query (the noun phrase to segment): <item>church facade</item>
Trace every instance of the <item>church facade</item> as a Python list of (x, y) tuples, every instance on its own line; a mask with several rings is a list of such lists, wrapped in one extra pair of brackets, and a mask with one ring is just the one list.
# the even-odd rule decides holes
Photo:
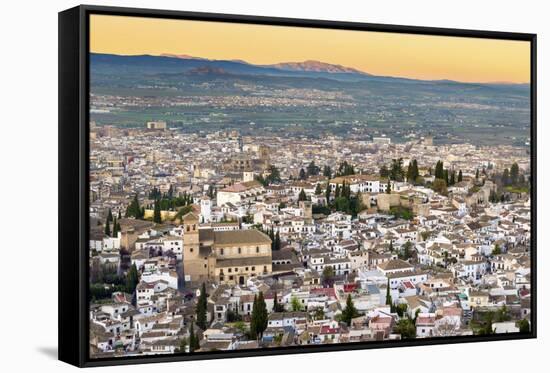
[(260, 275), (272, 274), (271, 238), (256, 229), (224, 231), (215, 231), (211, 228), (199, 228), (199, 216), (192, 212), (183, 217), (184, 232), (183, 265), (184, 277), (186, 281), (197, 282), (212, 281), (220, 284), (237, 285), (245, 285), (248, 278)]

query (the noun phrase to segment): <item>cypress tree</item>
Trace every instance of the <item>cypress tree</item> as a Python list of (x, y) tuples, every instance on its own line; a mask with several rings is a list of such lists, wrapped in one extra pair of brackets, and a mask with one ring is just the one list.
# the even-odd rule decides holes
[(386, 300), (386, 305), (388, 305), (392, 306), (392, 298), (390, 292), (390, 283), (389, 278), (387, 282)]
[(449, 186), (450, 185), (454, 185), (455, 183), (455, 171), (453, 170), (450, 174)]
[(347, 322), (345, 323), (349, 326), (351, 324), (351, 320), (356, 317), (358, 316), (358, 312), (354, 305), (353, 301), (350, 294), (349, 293), (346, 302), (346, 306), (342, 313), (342, 321)]
[(105, 235), (110, 236), (111, 234), (110, 226), (109, 221), (110, 220), (106, 220), (105, 229)]
[(154, 209), (153, 220), (154, 222), (159, 224), (162, 222), (161, 213), (160, 200), (157, 199), (154, 204)]
[(207, 311), (207, 300), (206, 287), (204, 282), (201, 289), (201, 293), (198, 300), (196, 310), (196, 315), (197, 325), (204, 331), (207, 327), (207, 319), (206, 315)]
[(137, 270), (136, 264), (132, 264), (128, 272), (126, 280), (126, 289), (129, 294), (133, 294), (137, 285), (139, 282), (139, 274)]
[(306, 201), (307, 199), (306, 193), (305, 193), (304, 189), (301, 189), (301, 190), (299, 194), (298, 201)]
[(264, 332), (267, 327), (268, 316), (266, 304), (264, 299), (263, 292), (260, 291), (258, 296), (255, 295), (255, 298), (251, 318), (251, 323), (250, 327), (251, 333), (253, 329), (257, 338), (261, 338)]
[(189, 328), (189, 351), (192, 352), (196, 351), (200, 348), (199, 339), (197, 335), (195, 334), (194, 329), (194, 325), (192, 321)]
[(250, 321), (250, 333), (251, 339), (257, 339), (258, 335), (257, 336), (257, 331), (258, 317), (259, 319), (257, 308), (258, 308), (257, 304), (258, 300), (257, 301), (257, 296), (255, 293), (254, 297), (253, 306)]
[(120, 228), (119, 224), (116, 218), (114, 218), (113, 224), (113, 228), (112, 237), (118, 237), (119, 228)]
[(325, 165), (323, 171), (323, 176), (330, 178), (332, 175), (332, 171), (330, 167), (331, 166)]
[(280, 250), (281, 248), (281, 242), (279, 230), (278, 230), (275, 236), (275, 250)]
[(113, 217), (111, 208), (109, 208), (108, 212), (107, 221), (109, 222), (113, 222)]
[(315, 195), (319, 195), (322, 194), (322, 190), (320, 185), (319, 182), (316, 186), (315, 193), (314, 191)]
[(463, 177), (462, 170), (459, 170), (458, 177), (458, 181), (459, 183), (463, 181)]
[(138, 199), (137, 194), (135, 194), (133, 199), (126, 211), (126, 217), (133, 217), (137, 219), (141, 219), (141, 210)]

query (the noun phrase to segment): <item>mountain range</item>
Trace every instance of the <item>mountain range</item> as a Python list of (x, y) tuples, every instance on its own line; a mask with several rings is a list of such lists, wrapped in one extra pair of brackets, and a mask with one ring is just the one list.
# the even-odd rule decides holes
[(440, 82), (446, 84), (468, 84), (488, 86), (524, 87), (528, 87), (528, 84), (490, 83), (464, 83), (447, 80), (422, 80), (397, 77), (379, 76), (367, 73), (354, 68), (312, 60), (308, 60), (300, 62), (285, 62), (267, 65), (258, 65), (239, 60), (214, 60), (182, 54), (166, 54), (158, 56), (146, 55), (123, 55), (90, 53), (90, 61), (93, 69), (98, 69), (104, 73), (120, 73), (122, 66), (125, 73), (151, 74), (182, 73), (187, 73), (195, 71), (203, 74), (209, 70), (213, 72), (240, 75), (254, 75), (282, 77), (325, 78), (338, 81), (351, 82), (370, 81), (407, 83), (408, 82)]

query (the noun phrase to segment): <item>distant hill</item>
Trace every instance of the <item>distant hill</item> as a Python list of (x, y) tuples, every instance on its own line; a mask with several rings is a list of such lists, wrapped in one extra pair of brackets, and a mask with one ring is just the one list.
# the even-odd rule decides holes
[(338, 73), (348, 73), (364, 75), (371, 75), (366, 73), (359, 70), (353, 68), (347, 67), (337, 64), (333, 64), (312, 60), (308, 60), (301, 62), (287, 62), (269, 65), (266, 66), (270, 67), (274, 67), (279, 69), (295, 71), (311, 71), (315, 72)]

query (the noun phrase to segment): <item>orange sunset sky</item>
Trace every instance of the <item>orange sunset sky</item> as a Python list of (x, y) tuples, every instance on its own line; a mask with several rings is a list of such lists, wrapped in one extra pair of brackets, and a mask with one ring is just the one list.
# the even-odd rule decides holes
[(129, 55), (148, 54), (152, 55), (171, 54), (182, 54), (211, 59), (242, 60), (255, 64), (267, 64), (313, 60), (352, 67), (371, 74), (422, 79), (448, 79), (466, 82), (501, 82), (528, 83), (530, 79), (530, 42), (388, 33), (242, 24), (100, 15), (90, 15), (90, 52)]

